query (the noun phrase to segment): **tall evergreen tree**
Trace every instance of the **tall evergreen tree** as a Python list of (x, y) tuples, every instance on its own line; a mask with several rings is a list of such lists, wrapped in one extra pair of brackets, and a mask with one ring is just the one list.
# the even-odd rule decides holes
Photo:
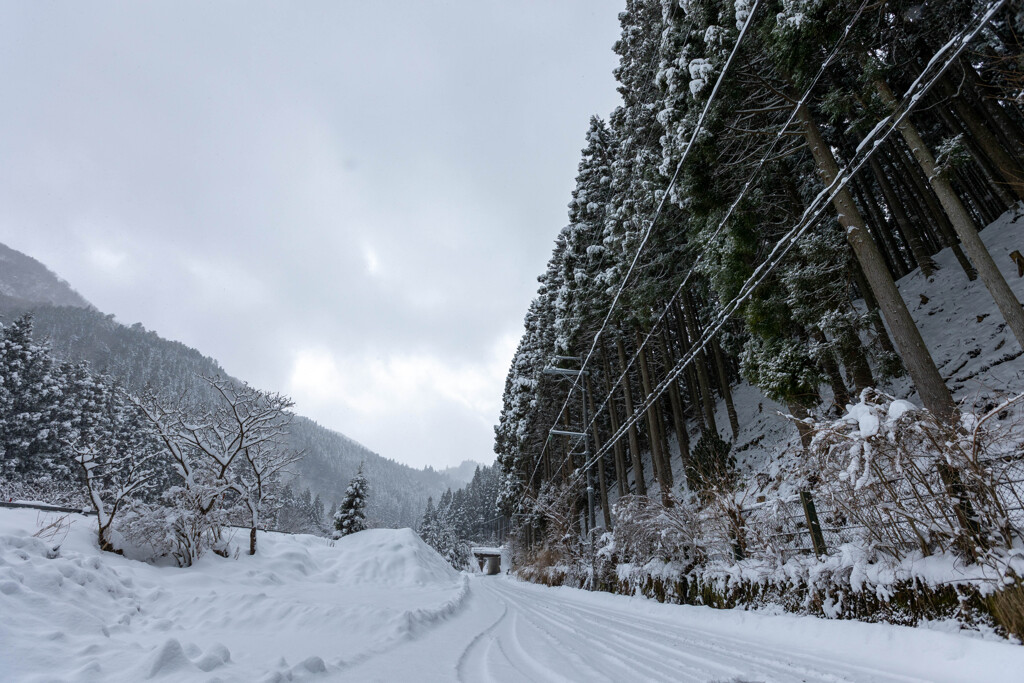
[(355, 477), (351, 480), (346, 492), (345, 497), (341, 503), (334, 517), (335, 537), (340, 538), (364, 530), (366, 526), (365, 510), (367, 502), (368, 485), (363, 472), (363, 466), (361, 465)]

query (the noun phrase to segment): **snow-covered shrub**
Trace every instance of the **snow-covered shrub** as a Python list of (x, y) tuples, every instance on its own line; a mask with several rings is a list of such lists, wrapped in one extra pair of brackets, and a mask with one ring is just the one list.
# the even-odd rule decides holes
[(172, 557), (177, 545), (173, 529), (174, 521), (170, 509), (163, 506), (133, 501), (115, 520), (112, 534), (118, 541), (119, 547), (123, 548), (127, 556), (142, 561), (153, 562), (166, 557)]
[(794, 508), (783, 499), (775, 497), (769, 500), (752, 511), (748, 512), (742, 516), (742, 531), (745, 542), (744, 550), (747, 557), (770, 561), (775, 566), (781, 565), (794, 554), (794, 540), (806, 536), (806, 528), (801, 528), (802, 521), (794, 520)]
[(703, 546), (702, 527), (698, 507), (682, 501), (674, 501), (673, 506), (665, 506), (660, 502), (643, 496), (629, 495), (619, 499), (613, 508), (617, 522), (613, 534), (613, 542), (609, 547), (618, 557), (621, 562), (644, 564), (653, 559), (688, 563), (700, 563), (706, 559), (706, 550)]
[(735, 457), (730, 454), (730, 444), (722, 439), (718, 434), (707, 429), (701, 436), (685, 464), (686, 481), (690, 490), (704, 497), (711, 496), (715, 490), (731, 488), (735, 473)]
[(210, 508), (208, 504), (211, 494), (210, 487), (198, 486), (189, 487), (175, 486), (164, 492), (161, 505), (133, 503), (123, 514), (117, 525), (117, 530), (131, 546), (139, 550), (146, 560), (170, 556), (181, 568), (190, 566), (209, 549), (226, 556), (227, 550), (224, 539), (223, 527), (227, 520), (227, 512), (220, 508)]
[(1010, 518), (1010, 510), (1021, 506), (1022, 491), (1012, 472), (1024, 473), (1024, 458), (1015, 448), (1016, 439), (997, 434), (991, 418), (1004, 413), (1008, 403), (982, 415), (964, 414), (959, 425), (946, 425), (912, 403), (868, 389), (840, 420), (818, 423), (805, 465), (807, 481), (816, 488), (815, 497), (833, 511), (838, 524), (852, 529), (858, 543), (899, 560), (914, 548), (926, 555), (949, 550), (976, 560), (998, 548), (1011, 549), (1019, 539), (1019, 532)]

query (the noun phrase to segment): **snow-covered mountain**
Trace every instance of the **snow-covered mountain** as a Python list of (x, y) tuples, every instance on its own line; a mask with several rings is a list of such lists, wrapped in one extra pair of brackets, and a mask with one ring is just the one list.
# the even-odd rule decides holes
[[(216, 360), (187, 345), (166, 339), (137, 323), (126, 327), (111, 316), (100, 312), (40, 262), (0, 244), (0, 321), (9, 322), (26, 312), (33, 312), (35, 338), (48, 340), (55, 355), (64, 360), (87, 360), (96, 371), (114, 376), (136, 391), (150, 384), (178, 395), (189, 393), (201, 400), (208, 389), (196, 377), (227, 374)], [(307, 454), (294, 468), (297, 476), (291, 487), (296, 492), (308, 488), (314, 499), (318, 494), (326, 509), (342, 499), (345, 489), (362, 462), (371, 488), (367, 513), (375, 523), (386, 526), (416, 526), (428, 497), (438, 498), (446, 489), (459, 487), (463, 481), (431, 468), (417, 470), (382, 456), (346, 436), (301, 417), (294, 422), (291, 435), (294, 446)]]
[(28, 302), (86, 308), (92, 306), (66, 282), (37, 260), (0, 243), (0, 295), (8, 297), (22, 299)]
[(487, 465), (471, 460), (465, 460), (456, 466), (445, 468), (442, 473), (460, 484), (468, 484), (473, 478), (474, 474), (478, 468)]

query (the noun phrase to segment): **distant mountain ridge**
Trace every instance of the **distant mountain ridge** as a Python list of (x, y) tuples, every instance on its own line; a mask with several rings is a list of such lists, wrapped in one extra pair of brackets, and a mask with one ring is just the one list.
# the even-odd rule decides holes
[(0, 243), (0, 294), (33, 303), (42, 303), (60, 306), (90, 308), (91, 304), (79, 294), (66, 282), (37, 260)]
[[(168, 340), (136, 323), (128, 327), (94, 308), (61, 279), (36, 260), (0, 244), (0, 322), (8, 322), (29, 311), (34, 315), (34, 334), (37, 340), (47, 340), (56, 356), (71, 361), (87, 360), (95, 371), (116, 377), (136, 392), (149, 385), (181, 395), (189, 393), (195, 401), (210, 400), (205, 383), (197, 381), (197, 375), (227, 375), (217, 361), (180, 342)], [(305, 452), (305, 456), (295, 467), (297, 485), (321, 496), (327, 507), (342, 500), (346, 487), (362, 462), (371, 486), (367, 514), (376, 523), (387, 526), (416, 526), (429, 496), (437, 498), (447, 489), (462, 486), (462, 481), (430, 468), (418, 470), (385, 458), (348, 437), (321, 426), (308, 418), (296, 417), (291, 434), (292, 446)]]
[(471, 460), (465, 460), (456, 466), (446, 468), (440, 472), (448, 476), (461, 484), (469, 483), (472, 479), (477, 468), (485, 466), (486, 464)]

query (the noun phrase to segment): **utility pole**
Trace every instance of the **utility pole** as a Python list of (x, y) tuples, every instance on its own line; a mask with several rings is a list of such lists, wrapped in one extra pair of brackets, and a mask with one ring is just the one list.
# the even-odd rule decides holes
[[(583, 444), (584, 465), (586, 469), (587, 479), (587, 493), (588, 511), (587, 516), (588, 534), (592, 533), (595, 527), (595, 500), (594, 477), (594, 464), (589, 462), (590, 458), (589, 439), (587, 433), (587, 428), (589, 420), (585, 382), (579, 382), (582, 400), (582, 411), (583, 431), (578, 432), (554, 429), (549, 430), (549, 435), (574, 437), (582, 440)], [(589, 375), (589, 371), (550, 367), (543, 370), (543, 374), (578, 377)], [(579, 362), (582, 367), (584, 361), (583, 357), (567, 356), (555, 356), (554, 361), (569, 360)]]

